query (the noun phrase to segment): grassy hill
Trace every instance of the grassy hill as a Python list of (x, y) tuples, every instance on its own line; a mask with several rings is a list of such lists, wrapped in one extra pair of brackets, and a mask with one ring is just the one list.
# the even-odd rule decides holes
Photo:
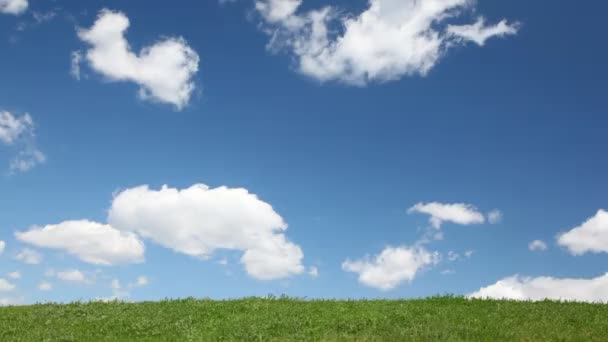
[(188, 299), (173, 301), (134, 303), (76, 303), (64, 305), (51, 304), (0, 308), (0, 341), (105, 341), (150, 340), (173, 341), (179, 340), (276, 341), (349, 341), (456, 340), (504, 341), (521, 340), (530, 341), (549, 340), (608, 341), (608, 306), (599, 304), (540, 302), (485, 301), (446, 297), (438, 297), (421, 300), (393, 301), (305, 301), (290, 299), (246, 299), (230, 301), (220, 301)]

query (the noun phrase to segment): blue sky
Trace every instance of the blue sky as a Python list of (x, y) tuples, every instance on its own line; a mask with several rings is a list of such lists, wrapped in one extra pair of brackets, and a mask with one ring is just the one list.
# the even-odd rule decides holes
[[(0, 304), (116, 298), (139, 301), (192, 296), (222, 298), (277, 294), (311, 298), (406, 298), (448, 293), (522, 299), (555, 298), (608, 301), (607, 255), (608, 249), (607, 187), (606, 82), (608, 75), (602, 23), (608, 4), (587, 3), (584, 17), (571, 15), (579, 9), (569, 2), (487, 1), (399, 1), (241, 0), (226, 2), (176, 0), (169, 7), (164, 2), (0, 0), (0, 183)], [(314, 24), (330, 30), (328, 36), (312, 29)], [(119, 27), (127, 20), (131, 23), (125, 34)]]

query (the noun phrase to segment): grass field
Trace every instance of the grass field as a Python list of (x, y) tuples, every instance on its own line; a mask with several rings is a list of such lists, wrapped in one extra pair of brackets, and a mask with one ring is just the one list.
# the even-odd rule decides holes
[(540, 302), (485, 301), (446, 297), (438, 297), (421, 300), (393, 301), (305, 301), (290, 299), (246, 299), (230, 301), (187, 300), (135, 303), (76, 303), (64, 305), (51, 304), (0, 308), (0, 341), (104, 341), (151, 340), (172, 341), (191, 340), (264, 341), (268, 340), (285, 341), (335, 341), (470, 340), (494, 341), (499, 340), (523, 340), (528, 341), (549, 340), (608, 341), (608, 306), (599, 304)]

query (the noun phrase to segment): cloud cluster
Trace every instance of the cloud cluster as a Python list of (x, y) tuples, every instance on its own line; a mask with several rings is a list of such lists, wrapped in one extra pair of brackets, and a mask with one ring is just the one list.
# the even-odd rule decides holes
[(571, 254), (576, 255), (581, 255), (587, 253), (608, 253), (608, 212), (604, 210), (599, 210), (596, 214), (581, 225), (565, 233), (558, 236), (557, 241), (559, 245), (566, 247)]
[[(195, 88), (193, 77), (198, 72), (199, 56), (186, 42), (183, 38), (175, 37), (164, 38), (151, 45), (144, 48), (137, 54), (133, 52), (125, 36), (130, 23), (128, 18), (124, 13), (107, 10), (102, 10), (93, 26), (88, 29), (79, 29), (78, 34), (80, 39), (91, 46), (85, 53), (85, 59), (89, 64), (91, 68), (112, 81), (129, 81), (137, 83), (140, 87), (139, 94), (141, 98), (174, 105), (179, 110), (187, 105)], [(72, 75), (80, 75), (79, 68), (80, 54), (73, 54)]]
[(503, 279), (492, 285), (482, 288), (478, 291), (469, 295), (470, 298), (508, 299), (517, 300), (529, 300), (538, 301), (546, 299), (571, 301), (592, 302), (608, 302), (608, 274), (592, 279), (563, 279), (548, 277), (527, 278), (527, 277), (514, 276)]
[(474, 24), (461, 25), (447, 24), (448, 20), (457, 18), (467, 10), (475, 11), (474, 2), (469, 0), (370, 0), (367, 8), (356, 16), (330, 6), (298, 14), (302, 0), (257, 0), (255, 6), (265, 23), (265, 30), (271, 37), (270, 48), (275, 50), (284, 49), (290, 52), (296, 61), (298, 70), (303, 74), (322, 81), (335, 80), (356, 85), (364, 85), (370, 82), (383, 82), (414, 75), (426, 75), (449, 49), (464, 42), (473, 42), (481, 46), (490, 38), (516, 34), (519, 25), (504, 20), (494, 25), (487, 25), (481, 16)]
[(10, 146), (18, 145), (19, 151), (16, 156), (10, 163), (10, 172), (24, 172), (29, 170), (37, 165), (46, 162), (46, 156), (36, 147), (35, 136), (35, 126), (32, 117), (27, 113), (20, 117), (16, 116), (9, 112), (5, 111), (0, 111), (0, 143)]
[(24, 13), (28, 9), (29, 3), (28, 5), (28, 0), (0, 0), (0, 13), (8, 14), (17, 15)]
[(437, 264), (440, 258), (437, 252), (430, 252), (421, 247), (411, 247), (403, 246), (401, 247), (388, 247), (376, 256), (353, 261), (347, 259), (342, 265), (342, 269), (348, 272), (353, 272), (359, 274), (359, 282), (366, 286), (386, 291), (393, 289), (406, 281), (412, 281), (416, 276), (419, 271), (425, 267)]
[[(144, 239), (181, 253), (203, 259), (210, 258), (217, 249), (237, 250), (243, 253), (240, 260), (248, 274), (257, 279), (266, 280), (284, 278), (303, 273), (305, 269), (302, 264), (303, 252), (299, 246), (289, 241), (285, 235), (287, 225), (281, 216), (275, 212), (271, 206), (246, 190), (223, 187), (212, 189), (205, 185), (197, 184), (185, 189), (177, 189), (164, 186), (158, 191), (145, 186), (131, 188), (118, 193), (113, 200), (108, 215), (108, 225), (85, 220), (72, 221), (32, 228), (27, 231), (14, 233), (18, 240), (36, 246), (61, 250), (76, 256), (85, 262), (98, 265), (111, 265), (142, 262), (144, 257)], [(148, 279), (138, 279), (140, 287)]]

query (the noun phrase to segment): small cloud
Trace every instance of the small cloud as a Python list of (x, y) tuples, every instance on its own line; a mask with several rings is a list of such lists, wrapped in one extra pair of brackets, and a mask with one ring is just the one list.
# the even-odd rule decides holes
[(113, 279), (111, 283), (111, 288), (115, 290), (121, 289), (121, 285), (119, 280), (117, 279)]
[(48, 291), (52, 290), (53, 286), (51, 283), (44, 281), (40, 283), (39, 282), (38, 289), (41, 291)]
[(155, 44), (145, 47), (138, 53), (132, 52), (129, 42), (125, 39), (125, 34), (130, 25), (129, 18), (123, 13), (103, 9), (99, 14), (97, 19), (90, 29), (78, 29), (78, 37), (90, 46), (85, 55), (85, 59), (91, 68), (110, 80), (115, 81), (129, 81), (140, 85), (139, 94), (140, 98), (174, 105), (179, 110), (183, 109), (188, 103), (196, 87), (193, 79), (199, 68), (199, 56), (187, 43), (182, 37), (161, 38)]
[(69, 269), (71, 270), (60, 271), (56, 273), (56, 277), (61, 280), (62, 280), (75, 283), (90, 283), (90, 280), (87, 279), (84, 273), (78, 270), (74, 269)]
[(477, 210), (475, 206), (468, 204), (460, 203), (450, 204), (446, 204), (435, 202), (429, 203), (419, 203), (408, 209), (408, 213), (418, 213), (430, 215), (429, 223), (438, 230), (444, 222), (449, 222), (461, 225), (465, 225), (480, 224), (485, 222), (485, 218), (483, 214)]
[(0, 240), (0, 253), (1, 255), (4, 251), (6, 246), (6, 243), (4, 241)]
[(19, 15), (23, 13), (28, 9), (29, 5), (28, 0), (0, 0), (0, 13), (16, 15)]
[(0, 292), (6, 292), (14, 290), (17, 287), (6, 280), (1, 278), (0, 278)]
[(34, 226), (27, 231), (15, 233), (15, 237), (21, 241), (42, 248), (49, 248), (61, 250), (78, 257), (82, 261), (90, 264), (110, 266), (119, 264), (138, 263), (143, 262), (145, 248), (143, 242), (134, 233), (119, 231), (111, 226), (85, 220), (65, 221), (58, 224), (53, 224), (42, 227)]
[(81, 71), (80, 66), (83, 57), (81, 52), (79, 51), (73, 51), (71, 55), (71, 64), (70, 73), (73, 78), (77, 80), (81, 80)]
[(9, 146), (18, 146), (19, 150), (16, 157), (11, 161), (9, 165), (11, 173), (24, 172), (28, 171), (37, 165), (44, 163), (47, 157), (37, 148), (35, 138), (35, 126), (32, 117), (27, 113), (20, 117), (6, 111), (0, 111), (0, 143)]
[(319, 274), (318, 269), (317, 267), (313, 266), (311, 268), (310, 266), (308, 273), (311, 277), (316, 278), (317, 278)]
[(450, 262), (456, 261), (460, 259), (460, 255), (457, 253), (453, 251), (449, 251), (447, 257)]
[(27, 248), (23, 248), (15, 257), (15, 259), (22, 262), (26, 264), (35, 265), (39, 264), (41, 263), (43, 258), (41, 253), (38, 252), (32, 249)]
[(411, 282), (422, 269), (439, 263), (439, 254), (436, 252), (429, 252), (425, 249), (421, 247), (411, 247), (403, 246), (398, 248), (389, 247), (385, 248), (380, 254), (372, 258), (367, 257), (363, 259), (353, 261), (347, 260), (341, 265), (344, 271), (357, 273), (359, 276), (359, 282), (363, 285), (385, 291), (392, 290), (404, 282)]
[(7, 274), (7, 275), (10, 279), (17, 280), (21, 278), (21, 273), (17, 271), (15, 271)]
[(446, 269), (448, 270), (444, 270), (439, 273), (442, 275), (451, 275), (455, 274), (455, 271), (450, 269)]
[(133, 288), (147, 286), (149, 283), (149, 279), (145, 276), (139, 276), (135, 282), (130, 284), (129, 285), (130, 288)]
[(535, 240), (531, 242), (530, 242), (528, 246), (529, 250), (532, 251), (544, 251), (548, 249), (548, 247), (546, 243), (544, 241), (540, 240)]
[(608, 211), (600, 209), (594, 216), (588, 219), (584, 223), (557, 237), (558, 244), (567, 248), (572, 255), (582, 255), (586, 253), (608, 253)]
[(488, 220), (488, 222), (492, 224), (496, 224), (501, 222), (503, 218), (503, 215), (501, 211), (497, 209), (494, 209), (487, 214)]

